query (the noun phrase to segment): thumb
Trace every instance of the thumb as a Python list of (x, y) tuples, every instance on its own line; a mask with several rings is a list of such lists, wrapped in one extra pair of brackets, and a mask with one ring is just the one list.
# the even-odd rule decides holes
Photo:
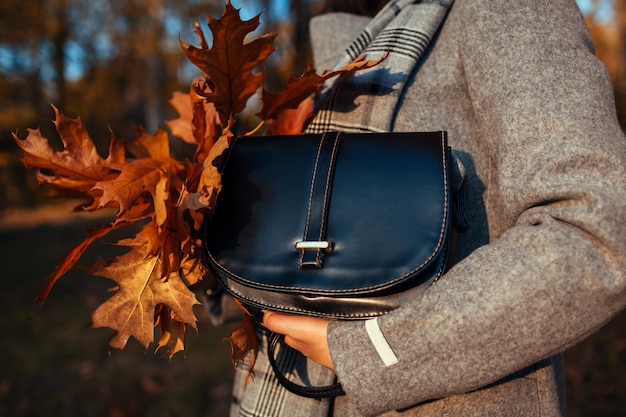
[(286, 334), (293, 330), (293, 326), (292, 321), (293, 317), (286, 315), (268, 311), (263, 311), (263, 326), (269, 330), (276, 333), (282, 334)]

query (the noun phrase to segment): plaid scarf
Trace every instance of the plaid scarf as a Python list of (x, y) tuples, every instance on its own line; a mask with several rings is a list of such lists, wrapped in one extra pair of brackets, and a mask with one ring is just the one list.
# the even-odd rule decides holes
[[(387, 132), (392, 130), (397, 106), (405, 85), (447, 14), (453, 0), (391, 0), (348, 47), (335, 68), (341, 68), (363, 54), (368, 59), (377, 59), (389, 51), (387, 59), (373, 68), (361, 71), (340, 81), (336, 79), (326, 86), (318, 102), (322, 103), (314, 119), (307, 129), (307, 133), (320, 133), (328, 131), (361, 132)], [(281, 416), (298, 417), (332, 416), (333, 400), (329, 399), (320, 400), (301, 397), (287, 391), (279, 384), (267, 359), (267, 335), (261, 332), (261, 346), (254, 369), (255, 378), (244, 388), (248, 365), (238, 367), (233, 394), (231, 417), (277, 417)], [(294, 382), (311, 386), (322, 386), (334, 383), (336, 377), (331, 371), (314, 363), (286, 346), (280, 347), (278, 364)]]
[(328, 131), (359, 132), (387, 132), (392, 131), (398, 103), (407, 81), (440, 26), (454, 0), (396, 0), (388, 3), (347, 49), (335, 68), (341, 68), (363, 54), (368, 59), (378, 59), (389, 51), (387, 59), (373, 68), (361, 71), (348, 78), (334, 78), (326, 87), (319, 102), (324, 104), (317, 110), (316, 116), (307, 129), (307, 133), (322, 133)]

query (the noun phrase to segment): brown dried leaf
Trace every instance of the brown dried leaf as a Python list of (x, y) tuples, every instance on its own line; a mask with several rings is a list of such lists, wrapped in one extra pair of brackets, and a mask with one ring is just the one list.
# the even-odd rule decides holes
[[(201, 258), (196, 251), (188, 257), (184, 259), (181, 263), (180, 275), (189, 287), (197, 284), (202, 281), (208, 272), (202, 262)], [(198, 248), (198, 250), (202, 250), (202, 248)]]
[(300, 103), (300, 105), (295, 109), (285, 109), (279, 113), (276, 118), (270, 119), (266, 122), (268, 135), (293, 135), (302, 133), (306, 124), (313, 115), (313, 109), (314, 101), (310, 96)]
[(98, 190), (102, 193), (99, 198), (99, 206), (118, 206), (120, 215), (129, 210), (145, 195), (151, 195), (154, 206), (155, 217), (159, 226), (163, 225), (167, 218), (167, 204), (172, 190), (178, 192), (182, 187), (186, 166), (182, 163), (170, 157), (169, 145), (166, 133), (160, 128), (154, 136), (149, 134), (142, 128), (136, 128), (137, 140), (127, 142), (127, 146), (132, 153), (140, 159), (108, 164), (110, 168), (120, 173), (115, 178), (99, 181), (93, 186), (93, 190)]
[(23, 165), (27, 168), (34, 168), (38, 170), (37, 177), (40, 185), (55, 190), (54, 196), (73, 198), (78, 197), (87, 199), (85, 205), (86, 209), (95, 209), (105, 205), (95, 203), (99, 196), (99, 192), (94, 192), (93, 187), (97, 182), (113, 179), (120, 173), (109, 164), (123, 162), (123, 149), (116, 139), (112, 138), (109, 158), (105, 160), (98, 153), (85, 127), (80, 118), (74, 119), (68, 118), (59, 110), (55, 108), (55, 125), (64, 146), (63, 151), (56, 151), (49, 144), (48, 139), (42, 136), (40, 130), (28, 129), (28, 137), (23, 141), (14, 133), (14, 138), (19, 147), (24, 151)]
[(285, 89), (278, 95), (271, 93), (264, 89), (262, 93), (262, 109), (256, 114), (262, 119), (266, 121), (277, 118), (285, 110), (298, 108), (303, 101), (309, 99), (313, 94), (317, 93), (326, 80), (338, 76), (343, 76), (358, 71), (371, 68), (377, 65), (385, 59), (388, 54), (377, 60), (365, 60), (362, 55), (349, 64), (338, 70), (319, 75), (315, 72), (314, 68), (309, 65), (306, 71), (298, 78), (289, 77)]
[(173, 93), (172, 97), (169, 101), (173, 108), (178, 112), (179, 116), (178, 118), (166, 121), (166, 124), (174, 136), (175, 136), (190, 144), (195, 144), (196, 140), (192, 131), (192, 127), (191, 123), (192, 119), (192, 110), (191, 101), (189, 95), (178, 91)]
[(220, 116), (221, 125), (225, 126), (232, 115), (239, 114), (245, 107), (248, 100), (263, 84), (264, 76), (263, 72), (253, 73), (254, 68), (265, 61), (274, 50), (273, 44), (276, 34), (267, 34), (245, 43), (246, 37), (259, 26), (260, 14), (247, 21), (242, 21), (238, 9), (237, 11), (228, 0), (224, 12), (219, 19), (208, 16), (208, 24), (213, 40), (213, 46), (209, 47), (200, 28), (196, 25), (196, 32), (200, 41), (200, 49), (180, 42), (182, 47), (187, 55), (188, 59), (207, 74), (211, 85), (210, 92), (197, 90), (198, 94), (214, 104)]
[(210, 208), (214, 207), (219, 193), (221, 189), (221, 174), (219, 173), (218, 166), (224, 153), (227, 151), (234, 138), (234, 134), (230, 130), (235, 121), (231, 119), (229, 123), (218, 140), (213, 146), (204, 162), (202, 173), (198, 187), (200, 195), (200, 202), (206, 207)]
[(155, 206), (156, 216), (161, 225), (165, 220), (165, 203), (169, 196), (167, 171), (162, 166), (162, 164), (154, 160), (147, 160), (129, 161), (126, 165), (120, 166), (121, 172), (119, 176), (113, 180), (99, 182), (94, 185), (94, 189), (102, 190), (102, 195), (100, 199), (100, 205), (104, 206), (110, 203), (115, 203), (119, 208), (119, 215), (130, 209), (145, 193), (149, 193), (153, 199)]
[(199, 302), (176, 273), (164, 278), (159, 272), (161, 260), (156, 256), (145, 256), (145, 251), (140, 247), (133, 247), (129, 253), (115, 258), (108, 262), (100, 260), (88, 268), (89, 273), (111, 279), (118, 284), (119, 288), (115, 294), (93, 312), (90, 326), (95, 327), (111, 327), (115, 332), (109, 342), (112, 348), (123, 349), (131, 336), (136, 338), (145, 348), (154, 340), (155, 310), (158, 304), (163, 304), (172, 310), (181, 322), (196, 328), (196, 320), (192, 307)]
[(57, 267), (47, 278), (45, 286), (40, 292), (36, 300), (40, 308), (47, 298), (55, 283), (68, 271), (72, 268), (90, 245), (96, 240), (103, 237), (116, 228), (115, 224), (98, 226), (94, 229), (88, 231), (89, 235), (87, 238), (73, 248), (66, 254), (57, 261)]
[(196, 162), (202, 164), (210, 151), (210, 149), (217, 140), (221, 132), (221, 125), (220, 116), (214, 104), (206, 99), (203, 95), (199, 94), (196, 90), (198, 87), (200, 92), (205, 92), (209, 84), (199, 81), (193, 84), (190, 93), (192, 108), (192, 125), (193, 133), (198, 145), (198, 147), (194, 157)]
[[(137, 158), (167, 159), (171, 157), (169, 143), (167, 133), (159, 127), (154, 135), (150, 135), (143, 127), (139, 126), (134, 128), (136, 139), (125, 142), (126, 149), (132, 153)], [(126, 161), (122, 161), (124, 164)]]
[(175, 92), (170, 102), (179, 114), (178, 118), (165, 122), (175, 136), (179, 137), (188, 143), (198, 145), (195, 155), (194, 160), (201, 164), (206, 157), (211, 147), (217, 139), (221, 131), (219, 118), (214, 105), (195, 92), (196, 88), (204, 92), (208, 87), (203, 83), (203, 79), (194, 81), (190, 94), (186, 94), (179, 92)]
[(157, 321), (156, 325), (160, 328), (161, 334), (157, 345), (156, 351), (164, 350), (170, 359), (178, 352), (184, 351), (185, 347), (185, 341), (187, 330), (187, 325), (181, 321), (171, 309), (163, 305), (159, 305), (157, 308)]
[(249, 367), (249, 373), (246, 379), (246, 385), (253, 376), (253, 370), (257, 355), (259, 342), (256, 335), (255, 326), (252, 316), (247, 310), (239, 301), (235, 300), (236, 303), (245, 314), (243, 315), (242, 320), (238, 327), (232, 331), (226, 339), (231, 343), (231, 359), (235, 367), (240, 362), (244, 362), (248, 354), (252, 352), (251, 361)]

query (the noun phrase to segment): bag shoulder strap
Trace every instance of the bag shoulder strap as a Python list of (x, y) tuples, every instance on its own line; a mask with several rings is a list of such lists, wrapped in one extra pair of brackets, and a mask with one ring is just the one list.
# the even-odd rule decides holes
[(272, 332), (269, 337), (268, 356), (270, 364), (276, 377), (283, 387), (293, 393), (303, 397), (318, 399), (346, 395), (340, 383), (335, 383), (331, 385), (319, 387), (312, 387), (300, 385), (292, 382), (284, 375), (277, 365), (275, 352), (277, 347), (284, 339), (283, 335)]

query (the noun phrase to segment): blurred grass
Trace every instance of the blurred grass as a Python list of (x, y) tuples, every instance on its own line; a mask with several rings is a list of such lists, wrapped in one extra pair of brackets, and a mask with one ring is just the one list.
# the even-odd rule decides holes
[(568, 417), (626, 417), (626, 311), (624, 311), (613, 320), (593, 335), (565, 353), (567, 391)]
[[(87, 235), (84, 229), (102, 221), (72, 216), (73, 222), (60, 222), (55, 217), (39, 216), (38, 223), (14, 221), (14, 227), (0, 229), (0, 266), (2, 285), (0, 293), (0, 417), (44, 416), (98, 416), (115, 417), (138, 416), (164, 417), (185, 416), (227, 416), (230, 399), (230, 386), (233, 374), (228, 343), (220, 341), (229, 333), (230, 327), (211, 327), (201, 307), (197, 310), (199, 334), (189, 331), (185, 355), (177, 354), (171, 361), (162, 357), (151, 348), (146, 352), (132, 339), (124, 351), (108, 352), (107, 345), (111, 330), (85, 328), (91, 312), (110, 295), (107, 291), (114, 283), (91, 275), (76, 267), (57, 283), (40, 314), (33, 316), (34, 300), (46, 277), (54, 268), (56, 260)], [(566, 374), (568, 390), (568, 417), (626, 417), (626, 313), (622, 313), (599, 332), (566, 353)], [(98, 257), (110, 258), (119, 248), (97, 243), (84, 257), (79, 264), (90, 263)]]
[[(72, 223), (53, 226), (45, 224), (0, 231), (0, 261), (2, 286), (0, 292), (0, 324), (2, 340), (0, 346), (0, 416), (81, 416), (151, 416), (155, 417), (182, 416), (226, 416), (230, 401), (230, 387), (233, 374), (229, 343), (220, 341), (230, 332), (228, 328), (211, 326), (202, 308), (198, 305), (199, 333), (188, 331), (186, 352), (177, 354), (171, 361), (154, 352), (154, 345), (147, 352), (132, 338), (125, 350), (109, 352), (106, 344), (112, 330), (85, 328), (94, 309), (111, 294), (106, 290), (115, 283), (98, 277), (90, 276), (80, 268), (75, 268), (58, 282), (40, 313), (34, 316), (34, 300), (46, 277), (54, 268), (56, 260), (86, 236), (85, 228), (94, 226), (93, 221), (80, 220)], [(101, 244), (93, 247), (79, 263), (89, 263), (99, 257), (108, 258), (118, 253), (120, 248)]]

